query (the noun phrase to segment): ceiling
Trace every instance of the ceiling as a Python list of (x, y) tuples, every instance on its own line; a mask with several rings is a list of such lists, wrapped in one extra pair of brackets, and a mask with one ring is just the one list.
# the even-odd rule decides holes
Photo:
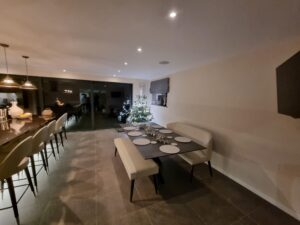
[[(0, 0), (0, 41), (9, 44), (8, 55), (10, 73), (25, 74), (24, 60), (20, 57), (25, 54), (30, 56), (29, 63), (30, 73), (35, 75), (40, 74), (58, 76), (66, 68), (66, 73), (99, 75), (100, 76), (113, 76), (146, 79), (154, 79), (165, 76), (215, 60), (219, 60), (268, 43), (272, 41), (278, 41), (300, 35), (300, 0), (228, 0), (224, 1), (212, 0), (88, 0)], [(168, 19), (169, 10), (175, 10), (179, 13), (175, 20)], [(1, 50), (0, 59), (0, 72), (4, 72), (4, 62)], [(161, 65), (157, 62), (168, 59), (171, 63), (167, 65)], [(143, 49), (142, 53), (136, 52), (140, 45)], [(128, 62), (128, 66), (124, 66), (124, 61)]]

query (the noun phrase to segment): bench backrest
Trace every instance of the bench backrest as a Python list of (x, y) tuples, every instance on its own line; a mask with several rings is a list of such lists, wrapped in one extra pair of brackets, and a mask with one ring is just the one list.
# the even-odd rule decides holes
[(209, 157), (211, 156), (212, 146), (212, 134), (209, 132), (201, 128), (195, 127), (191, 125), (181, 122), (173, 122), (175, 123), (171, 123), (167, 124), (167, 128), (168, 128), (181, 135), (184, 136), (191, 138), (193, 141), (205, 147), (206, 147), (208, 156)]

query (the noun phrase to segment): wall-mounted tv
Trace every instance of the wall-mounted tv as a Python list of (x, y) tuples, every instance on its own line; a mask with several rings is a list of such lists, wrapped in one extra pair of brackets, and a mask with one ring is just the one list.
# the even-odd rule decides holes
[(278, 112), (282, 114), (288, 115), (294, 118), (300, 118), (300, 50), (298, 52), (282, 64), (276, 68), (277, 84), (277, 92), (278, 108)]
[(112, 92), (111, 93), (111, 98), (121, 98), (123, 95), (123, 93), (119, 91), (114, 91)]

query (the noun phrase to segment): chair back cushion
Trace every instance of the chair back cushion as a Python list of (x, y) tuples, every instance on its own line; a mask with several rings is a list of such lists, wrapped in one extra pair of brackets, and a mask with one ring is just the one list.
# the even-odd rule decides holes
[(32, 136), (29, 136), (23, 140), (13, 148), (1, 163), (0, 166), (0, 180), (2, 180), (10, 177), (17, 172), (18, 172), (18, 167), (22, 160), (28, 156), (30, 154), (32, 146)]
[(183, 136), (189, 137), (190, 138), (197, 143), (207, 148), (210, 152), (212, 148), (212, 137), (211, 133), (201, 128), (195, 127), (191, 125), (180, 122), (173, 122), (175, 123), (171, 123), (167, 124), (167, 127), (177, 133)]
[(63, 126), (64, 126), (64, 115), (63, 115), (57, 119), (55, 127), (55, 133), (57, 133), (61, 131)]
[(48, 134), (48, 127), (46, 126), (44, 126), (37, 131), (32, 138), (32, 150), (30, 154), (31, 155), (38, 153), (42, 150), (43, 150), (44, 146), (44, 142), (47, 138)]

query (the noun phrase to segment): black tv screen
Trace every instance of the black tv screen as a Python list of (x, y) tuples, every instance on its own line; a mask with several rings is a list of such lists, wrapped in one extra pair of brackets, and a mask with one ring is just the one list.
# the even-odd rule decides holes
[(121, 98), (122, 96), (122, 92), (111, 92), (111, 98)]
[(277, 89), (278, 111), (279, 113), (291, 116), (295, 118), (300, 118), (300, 50), (298, 52), (282, 64), (276, 68), (277, 85)]

